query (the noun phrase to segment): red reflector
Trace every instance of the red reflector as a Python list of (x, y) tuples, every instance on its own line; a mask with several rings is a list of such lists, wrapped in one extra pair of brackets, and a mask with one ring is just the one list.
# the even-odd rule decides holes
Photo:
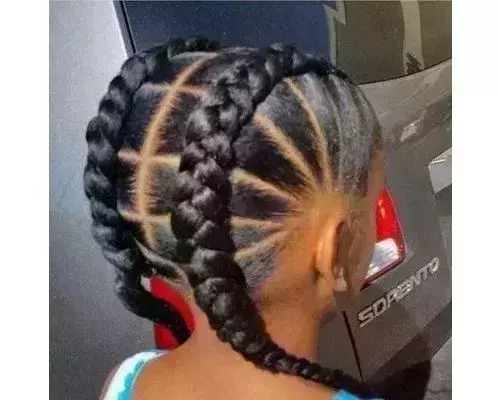
[(372, 259), (365, 282), (370, 283), (403, 261), (405, 254), (405, 249), (403, 237), (401, 229), (393, 202), (387, 189), (385, 187), (376, 206), (377, 241)]
[[(150, 281), (151, 287), (151, 292), (154, 296), (163, 300), (173, 305), (179, 312), (182, 316), (191, 332), (194, 330), (194, 319), (189, 306), (181, 295), (160, 277), (152, 277)], [(154, 335), (156, 347), (163, 350), (163, 349), (167, 350), (176, 348), (179, 344), (174, 337), (168, 328), (163, 325), (154, 323)]]

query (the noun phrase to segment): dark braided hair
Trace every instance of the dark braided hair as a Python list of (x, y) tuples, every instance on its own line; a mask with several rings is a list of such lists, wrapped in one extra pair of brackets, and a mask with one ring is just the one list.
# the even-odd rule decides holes
[(110, 82), (108, 92), (100, 102), (98, 115), (89, 122), (86, 135), (89, 150), (84, 175), (84, 189), (89, 200), (93, 220), (92, 233), (95, 239), (101, 245), (105, 258), (116, 267), (116, 293), (129, 310), (140, 316), (166, 325), (181, 343), (189, 337), (189, 332), (184, 321), (180, 315), (172, 306), (153, 297), (141, 284), (141, 277), (151, 274), (135, 245), (127, 222), (121, 218), (117, 210), (117, 154), (122, 145), (124, 137), (121, 133), (122, 124), (132, 106), (133, 97), (138, 88), (149, 79), (159, 60), (167, 60), (178, 54), (191, 51), (203, 51), (216, 49), (219, 44), (203, 39), (195, 38), (186, 40), (174, 39), (167, 44), (133, 56), (124, 63), (119, 74)]
[[(364, 96), (345, 74), (327, 62), (302, 53), (290, 46), (276, 45), (264, 49), (230, 48), (211, 53), (216, 47), (206, 40), (196, 39), (182, 45), (177, 40), (174, 52), (170, 43), (129, 59), (101, 102), (98, 116), (91, 121), (87, 133), (89, 155), (85, 175), (86, 192), (91, 202), (94, 236), (103, 248), (105, 256), (118, 270), (118, 293), (129, 309), (141, 316), (165, 324), (179, 336), (185, 327), (174, 309), (150, 295), (140, 284), (141, 277), (157, 273), (169, 278), (187, 281), (197, 302), (220, 339), (261, 368), (295, 375), (336, 388), (343, 388), (360, 395), (372, 395), (368, 388), (337, 370), (333, 371), (287, 353), (268, 335), (251, 296), (272, 270), (291, 233), (283, 231), (280, 218), (305, 212), (300, 204), (318, 191), (333, 195), (335, 186), (347, 193), (364, 189), (372, 155), (379, 142), (377, 122)], [(195, 53), (175, 55), (189, 50)]]

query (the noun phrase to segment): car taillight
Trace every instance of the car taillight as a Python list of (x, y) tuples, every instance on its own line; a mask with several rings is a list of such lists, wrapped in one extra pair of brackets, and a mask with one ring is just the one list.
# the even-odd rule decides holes
[(369, 284), (382, 275), (403, 261), (405, 254), (405, 247), (402, 233), (393, 202), (387, 189), (384, 189), (376, 206), (376, 214), (377, 236), (374, 252), (368, 271), (365, 283)]

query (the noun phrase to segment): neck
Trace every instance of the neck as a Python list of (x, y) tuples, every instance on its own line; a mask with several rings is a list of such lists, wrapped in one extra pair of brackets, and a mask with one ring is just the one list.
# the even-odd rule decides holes
[[(274, 374), (257, 367), (252, 363), (247, 361), (227, 343), (222, 342), (210, 327), (206, 316), (197, 306), (192, 305), (195, 317), (196, 327), (190, 339), (170, 356), (166, 359), (181, 365), (190, 365), (189, 372), (183, 369), (178, 369), (179, 374), (188, 373), (190, 378), (197, 380), (202, 390), (213, 394), (218, 398), (268, 398), (272, 393), (275, 398), (297, 399), (312, 398), (331, 399), (332, 390), (322, 385), (287, 374)], [(268, 332), (274, 341), (288, 352), (300, 358), (302, 357), (312, 361), (316, 360), (317, 335), (319, 327), (319, 322), (307, 315), (300, 307), (288, 308), (280, 307), (279, 313), (272, 310), (261, 312)], [(200, 377), (210, 376), (212, 380), (200, 382)], [(231, 375), (231, 381), (226, 380)]]
[[(302, 311), (301, 307), (297, 307), (284, 308), (282, 307), (278, 310), (265, 310), (260, 313), (265, 323), (267, 332), (275, 342), (289, 353), (300, 358), (302, 357), (314, 362), (317, 357), (317, 337), (320, 324), (320, 320), (313, 318)], [(217, 337), (216, 333), (209, 325), (206, 315), (196, 306), (192, 305), (194, 311), (196, 328), (186, 345), (195, 351), (201, 350), (199, 354), (207, 355), (207, 352), (216, 359), (220, 360), (221, 357), (231, 359), (240, 360), (241, 356), (231, 348), (228, 343), (224, 343)]]
[(304, 312), (304, 308), (300, 307), (280, 307), (280, 309), (265, 310), (261, 313), (266, 324), (266, 328), (272, 339), (290, 354), (308, 359), (310, 361), (316, 361), (317, 357), (318, 333), (320, 327), (320, 323), (319, 319), (314, 318)]

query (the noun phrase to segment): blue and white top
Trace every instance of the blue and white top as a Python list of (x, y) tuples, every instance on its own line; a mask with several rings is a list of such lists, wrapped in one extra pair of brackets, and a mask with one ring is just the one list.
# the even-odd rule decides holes
[(149, 351), (139, 353), (129, 358), (122, 363), (120, 365), (114, 374), (110, 381), (106, 392), (102, 398), (104, 400), (132, 400), (133, 389), (140, 372), (147, 362), (165, 353), (162, 351)]
[[(134, 385), (143, 367), (151, 360), (165, 353), (165, 351), (149, 351), (136, 354), (123, 362), (118, 368), (110, 381), (106, 392), (103, 397), (103, 400), (132, 400), (133, 391)], [(337, 394), (332, 397), (332, 400), (361, 400), (360, 398), (344, 390), (340, 390)]]

